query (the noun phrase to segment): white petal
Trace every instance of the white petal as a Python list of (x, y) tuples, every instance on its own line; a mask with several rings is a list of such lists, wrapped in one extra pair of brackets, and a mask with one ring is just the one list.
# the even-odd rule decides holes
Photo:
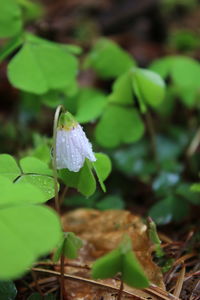
[(96, 161), (96, 159), (92, 150), (92, 146), (88, 139), (87, 138), (85, 134), (85, 133), (80, 125), (79, 125), (71, 131), (72, 139), (73, 139), (74, 147), (78, 148), (81, 154), (88, 158), (91, 162)]
[(57, 169), (62, 169), (66, 168), (74, 172), (78, 172), (83, 165), (85, 160), (84, 156), (82, 156), (78, 150), (79, 149), (74, 148), (73, 142), (70, 133), (70, 131), (63, 130), (59, 130), (57, 131), (56, 150), (56, 161)]

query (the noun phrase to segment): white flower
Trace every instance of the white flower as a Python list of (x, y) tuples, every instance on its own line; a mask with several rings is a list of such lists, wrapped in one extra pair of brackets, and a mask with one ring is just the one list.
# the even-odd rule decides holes
[(74, 172), (78, 172), (83, 166), (86, 158), (93, 162), (97, 160), (96, 159), (92, 150), (92, 145), (88, 140), (81, 126), (76, 122), (73, 126), (67, 127), (60, 127), (57, 129), (56, 148), (56, 163), (57, 169), (62, 169), (66, 168)]

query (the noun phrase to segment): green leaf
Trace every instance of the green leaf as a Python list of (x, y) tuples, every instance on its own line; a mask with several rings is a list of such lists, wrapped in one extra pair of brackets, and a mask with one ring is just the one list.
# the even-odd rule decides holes
[(142, 113), (146, 110), (145, 106), (148, 105), (153, 106), (151, 107), (156, 107), (160, 105), (164, 99), (165, 93), (165, 84), (161, 77), (157, 74), (149, 70), (148, 70), (137, 68), (133, 69), (133, 87), (140, 104)]
[(0, 292), (1, 300), (13, 300), (15, 299), (17, 294), (17, 290), (15, 284), (11, 281), (0, 281)]
[(44, 198), (43, 202), (45, 202), (51, 199), (55, 196), (54, 181), (54, 180), (52, 177), (40, 175), (32, 174), (34, 175), (29, 174), (31, 175), (23, 175), (15, 182), (18, 184), (24, 183), (28, 183), (32, 185), (38, 187), (36, 188), (40, 189), (43, 194)]
[(30, 36), (26, 41), (21, 49), (14, 57), (10, 62), (8, 66), (8, 77), (12, 85), (22, 90), (32, 93), (39, 94), (43, 94), (47, 92), (52, 89), (63, 89), (70, 86), (75, 80), (77, 72), (77, 60), (74, 56), (69, 53), (65, 51), (61, 47), (56, 44), (40, 39), (34, 38), (30, 39)]
[(135, 255), (132, 251), (132, 242), (129, 236), (125, 235), (122, 241), (118, 247), (114, 250), (100, 258), (96, 260), (92, 267), (92, 277), (95, 279), (101, 279), (110, 278), (114, 277), (117, 273), (121, 272), (122, 279), (125, 283), (131, 286), (138, 288), (144, 288), (149, 286), (149, 282), (142, 268)]
[(178, 57), (179, 56), (175, 57), (174, 58), (172, 66), (171, 75), (175, 84), (178, 86), (185, 88), (186, 87), (199, 88), (200, 86), (198, 78), (199, 78), (200, 74), (200, 66), (198, 62), (191, 58), (182, 56)]
[(200, 85), (198, 79), (200, 75), (200, 63), (189, 57), (183, 56), (170, 56), (155, 61), (150, 67), (154, 71), (158, 72), (163, 78), (170, 76), (177, 90), (179, 96), (185, 105), (189, 107), (193, 107), (197, 102), (197, 97)]
[(88, 197), (92, 195), (95, 192), (96, 188), (96, 181), (92, 172), (92, 168), (90, 162), (86, 160), (84, 165), (80, 170), (79, 172), (72, 172), (67, 169), (61, 169), (59, 173), (60, 177), (68, 187), (72, 187), (77, 189), (80, 193)]
[(21, 35), (16, 37), (15, 37), (7, 42), (0, 50), (0, 62), (1, 62), (5, 59), (20, 46), (23, 42)]
[(94, 163), (93, 161), (93, 166), (97, 176), (102, 189), (105, 193), (106, 189), (104, 184), (104, 180), (107, 178), (111, 171), (112, 165), (111, 167), (111, 162), (108, 156), (102, 153), (96, 153), (95, 156), (97, 160)]
[(94, 279), (101, 279), (110, 278), (114, 277), (117, 273), (121, 271), (122, 267), (122, 257), (121, 253), (119, 249), (116, 249), (98, 259), (95, 262), (92, 266), (92, 272), (91, 274)]
[(0, 23), (0, 38), (3, 38), (12, 37), (18, 34), (22, 29), (22, 15), (20, 7), (17, 2), (18, 1), (12, 0), (7, 0), (5, 1), (0, 1), (0, 10), (1, 14)]
[(159, 74), (162, 78), (166, 79), (169, 74), (170, 74), (171, 68), (171, 67), (173, 63), (174, 56), (167, 56), (169, 57), (164, 57), (160, 59), (155, 60), (150, 66), (150, 70), (151, 70)]
[(67, 232), (63, 234), (65, 235), (64, 236), (54, 255), (54, 257), (53, 259), (55, 262), (59, 260), (62, 254), (63, 255), (70, 259), (74, 259), (78, 257), (78, 253), (79, 249), (83, 246), (82, 240), (78, 237), (72, 232)]
[(194, 183), (191, 187), (191, 191), (194, 192), (200, 192), (200, 183)]
[(133, 251), (130, 251), (123, 255), (123, 259), (122, 266), (123, 264), (122, 277), (123, 281), (130, 286), (137, 288), (141, 288), (139, 289), (145, 288), (149, 286), (149, 282), (142, 268), (135, 255)]
[(142, 121), (136, 109), (130, 108), (119, 107), (119, 106), (109, 104), (103, 114), (99, 122), (96, 127), (95, 133), (96, 139), (99, 144), (104, 147), (113, 148), (111, 147), (116, 147), (123, 143), (132, 143), (137, 141), (143, 136), (144, 132), (144, 126)]
[(178, 222), (185, 218), (186, 217), (189, 211), (189, 204), (185, 201), (184, 200), (177, 197), (171, 196), (170, 196), (160, 201), (154, 205), (152, 207), (149, 212), (149, 214), (155, 222), (159, 225), (164, 225), (169, 223), (172, 221)]
[(73, 187), (77, 189), (80, 193), (88, 197), (95, 193), (96, 187), (96, 181), (92, 171), (92, 167), (94, 167), (96, 173), (99, 180), (101, 186), (103, 190), (105, 190), (105, 186), (104, 186), (103, 182), (108, 176), (111, 170), (111, 163), (108, 157), (104, 154), (100, 153), (96, 153), (95, 155), (97, 159), (96, 163), (92, 163), (87, 159), (86, 158), (84, 165), (80, 170), (79, 172), (72, 172), (67, 169), (63, 169), (59, 171), (59, 175), (60, 177), (68, 187)]
[(119, 76), (124, 73), (128, 70), (133, 66), (135, 65), (133, 58), (116, 44), (112, 41), (107, 39), (101, 39), (96, 42), (96, 43), (90, 53), (86, 59), (85, 64), (86, 67), (90, 67), (94, 69), (100, 77), (107, 79), (108, 78), (114, 78)]
[(13, 180), (21, 174), (21, 172), (14, 158), (11, 156), (7, 154), (1, 154), (0, 157), (0, 175), (4, 176), (12, 180)]
[(107, 100), (105, 95), (101, 92), (97, 90), (89, 88), (85, 88), (81, 90), (79, 95), (78, 98), (77, 106), (76, 119), (79, 123), (86, 123), (88, 122), (93, 121), (98, 118), (101, 114), (106, 104)]
[(67, 232), (66, 234), (65, 232), (64, 247), (63, 251), (65, 256), (66, 257), (70, 259), (74, 259), (78, 257), (78, 253), (79, 249), (83, 246), (83, 244), (82, 240), (78, 237), (72, 232)]
[(32, 185), (27, 183), (21, 183), (20, 185), (12, 182), (7, 178), (3, 177), (0, 177), (1, 196), (0, 205), (11, 205), (28, 204), (41, 203), (45, 202), (45, 198), (43, 194), (40, 190), (36, 188)]
[(155, 173), (157, 169), (157, 167), (154, 161), (148, 157), (150, 149), (149, 148), (149, 144), (146, 140), (142, 140), (137, 143), (128, 147), (121, 149), (117, 150), (114, 154), (114, 161), (117, 168), (119, 170), (125, 174), (126, 175), (130, 176), (134, 175), (138, 176), (143, 180), (145, 181), (149, 179), (151, 174)]
[[(32, 264), (39, 256), (45, 255), (54, 248), (60, 239), (61, 235), (60, 220), (53, 210), (47, 207), (30, 205), (13, 205), (15, 206), (5, 207), (0, 209), (0, 224), (1, 238), (0, 261), (1, 266), (0, 273), (0, 279), (7, 280), (16, 278), (22, 275)], [(0, 194), (0, 203), (3, 197)], [(14, 248), (14, 255), (13, 256), (13, 250)]]
[(108, 195), (102, 199), (96, 204), (96, 208), (100, 210), (117, 209), (124, 209), (125, 205), (125, 204), (123, 200), (120, 196), (114, 195)]
[(133, 90), (132, 86), (131, 73), (129, 72), (126, 73), (117, 78), (112, 87), (112, 92), (109, 96), (108, 98), (110, 103), (117, 103), (125, 105), (132, 104), (133, 102)]
[[(195, 205), (200, 205), (200, 199), (199, 194), (195, 193), (194, 185), (190, 186), (192, 185), (189, 183), (187, 183), (181, 182), (178, 186), (176, 190), (176, 195), (180, 196), (187, 201)], [(199, 190), (200, 192), (200, 187)]]
[(45, 162), (41, 161), (41, 160), (34, 157), (25, 157), (20, 160), (20, 165), (23, 171), (23, 173), (33, 173), (43, 175), (52, 175), (52, 171)]

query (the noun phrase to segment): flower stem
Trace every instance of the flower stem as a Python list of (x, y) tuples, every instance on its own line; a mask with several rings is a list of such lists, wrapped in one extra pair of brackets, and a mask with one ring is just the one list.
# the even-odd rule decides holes
[(53, 172), (54, 181), (55, 197), (55, 206), (58, 213), (59, 215), (60, 211), (60, 207), (58, 191), (58, 176), (56, 162), (56, 145), (57, 129), (59, 118), (61, 111), (64, 109), (62, 105), (59, 105), (56, 110), (54, 118), (53, 133), (53, 158), (52, 162)]

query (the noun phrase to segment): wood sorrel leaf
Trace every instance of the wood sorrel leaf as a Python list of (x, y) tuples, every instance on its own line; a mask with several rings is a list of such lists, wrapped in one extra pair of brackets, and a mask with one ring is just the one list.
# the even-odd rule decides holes
[(8, 66), (8, 77), (11, 83), (16, 87), (20, 89), (31, 93), (40, 94), (44, 94), (50, 90), (59, 89), (63, 89), (70, 85), (75, 79), (77, 72), (77, 59), (72, 55), (61, 47), (56, 44), (44, 41), (41, 39), (37, 40), (36, 38), (34, 41), (27, 39), (20, 51), (18, 52), (10, 62)]
[(142, 113), (146, 111), (146, 105), (151, 105), (149, 106), (155, 107), (159, 106), (162, 102), (164, 98), (165, 94), (165, 84), (162, 78), (157, 74), (149, 70), (134, 68), (132, 72), (133, 72), (133, 85), (134, 91), (139, 101)]
[(148, 286), (149, 282), (145, 274), (132, 249), (132, 242), (129, 236), (125, 235), (122, 241), (118, 247), (114, 250), (100, 258), (96, 260), (92, 267), (92, 277), (96, 279), (102, 279), (114, 277), (117, 273), (121, 273), (122, 279), (125, 283), (133, 287), (140, 288), (144, 288)]
[(78, 237), (72, 232), (65, 232), (61, 242), (56, 251), (53, 259), (55, 262), (59, 260), (62, 254), (63, 255), (67, 258), (72, 259), (73, 259), (77, 258), (79, 249), (81, 248), (83, 244), (81, 239)]
[(92, 171), (92, 167), (94, 166), (97, 175), (102, 189), (106, 190), (105, 189), (103, 182), (108, 176), (111, 170), (111, 163), (108, 157), (104, 154), (100, 153), (96, 153), (95, 156), (97, 159), (94, 165), (88, 160), (86, 158), (86, 160), (83, 167), (81, 168), (79, 172), (72, 172), (67, 169), (63, 169), (59, 171), (59, 175), (60, 177), (68, 187), (73, 187), (77, 189), (80, 193), (86, 196), (90, 196), (95, 193), (96, 187), (96, 180)]
[(29, 174), (25, 175), (22, 175), (16, 182), (16, 184), (27, 183), (31, 184), (31, 185), (35, 186), (39, 189), (40, 189), (44, 196), (44, 201), (42, 202), (45, 202), (54, 197), (55, 193), (54, 183), (54, 179), (52, 177), (48, 176), (39, 175), (33, 174)]
[(107, 39), (100, 39), (94, 46), (90, 53), (86, 59), (85, 64), (86, 67), (92, 67), (97, 73), (100, 77), (105, 78), (114, 78), (119, 76), (124, 73), (133, 66), (135, 65), (133, 58), (116, 44), (112, 41)]
[(0, 157), (0, 175), (4, 176), (12, 180), (13, 180), (21, 174), (21, 171), (17, 164), (15, 160), (11, 155), (5, 154), (1, 154)]
[(108, 98), (111, 103), (118, 103), (123, 105), (132, 104), (133, 102), (133, 94), (132, 81), (131, 74), (132, 73), (128, 72), (124, 74), (117, 78), (112, 87), (112, 92), (109, 96)]
[(98, 143), (103, 146), (109, 148), (116, 147), (123, 143), (130, 143), (134, 142), (138, 140), (143, 136), (144, 132), (144, 126), (142, 121), (137, 111), (133, 108), (127, 108), (110, 104), (109, 104), (103, 114), (96, 128), (95, 133), (96, 138)]
[(13, 0), (7, 0), (5, 1), (0, 1), (0, 10), (1, 14), (0, 23), (0, 38), (3, 38), (12, 37), (16, 35), (21, 31), (22, 27), (22, 15), (20, 7), (17, 1)]
[(0, 208), (0, 224), (1, 238), (0, 261), (1, 266), (0, 273), (0, 279), (5, 280), (18, 277), (23, 274), (39, 256), (47, 254), (59, 242), (61, 231), (60, 222), (54, 211), (46, 207), (30, 205), (18, 205), (14, 205), (9, 207)]
[(101, 114), (106, 104), (107, 100), (105, 95), (101, 92), (97, 90), (89, 88), (85, 88), (80, 90), (77, 101), (77, 110), (76, 115), (75, 115), (78, 122), (82, 123), (86, 123), (90, 121), (93, 121), (98, 118)]
[(122, 280), (127, 284), (130, 286), (137, 288), (145, 288), (149, 286), (149, 282), (142, 268), (135, 255), (133, 251), (128, 251), (127, 253), (123, 255), (123, 259), (122, 264), (123, 265), (122, 270)]
[(25, 157), (20, 160), (20, 165), (23, 171), (23, 173), (28, 173), (44, 175), (52, 175), (52, 171), (45, 162), (41, 161), (41, 160), (34, 157)]
[(3, 153), (0, 157), (0, 176), (4, 176), (16, 182), (16, 185), (23, 183), (28, 183), (37, 187), (42, 191), (44, 198), (42, 202), (44, 202), (52, 198), (55, 194), (54, 185), (54, 181), (52, 176), (52, 171), (47, 164), (34, 157), (26, 157), (20, 160), (20, 164), (21, 170), (18, 166), (16, 162), (12, 156)]
[(17, 184), (15, 184), (7, 178), (5, 177), (0, 177), (1, 196), (1, 200), (0, 205), (5, 205), (3, 206), (10, 205), (14, 205), (21, 204), (19, 205), (26, 204), (41, 203), (45, 202), (45, 198), (43, 194), (40, 190), (36, 188), (32, 185), (27, 183)]
[(119, 272), (121, 272), (122, 268), (122, 260), (121, 253), (119, 249), (116, 249), (114, 250), (100, 258), (96, 260), (92, 267), (92, 277), (95, 279), (100, 279), (111, 278), (117, 274)]
[(100, 184), (103, 191), (105, 192), (106, 190), (104, 183), (104, 180), (107, 178), (111, 171), (112, 165), (111, 167), (111, 162), (108, 156), (102, 153), (96, 153), (95, 157), (96, 157), (97, 160), (96, 161), (92, 163)]

